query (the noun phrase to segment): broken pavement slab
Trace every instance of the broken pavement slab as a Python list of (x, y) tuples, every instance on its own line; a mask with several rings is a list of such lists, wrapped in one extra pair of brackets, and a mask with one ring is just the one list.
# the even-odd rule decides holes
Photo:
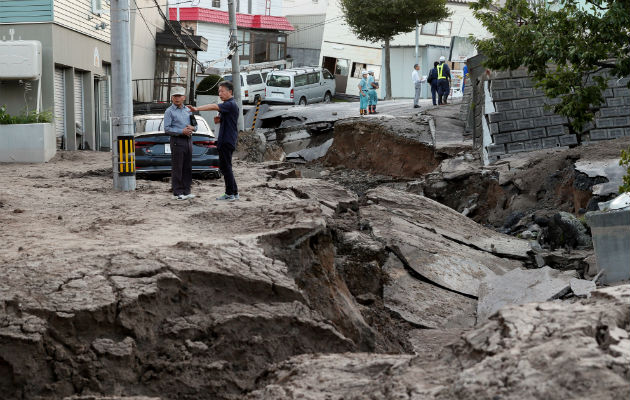
[(383, 288), (383, 300), (385, 307), (416, 326), (424, 328), (461, 328), (474, 326), (476, 319), (476, 301), (470, 298), (438, 287), (430, 283), (417, 279), (410, 274), (396, 256), (391, 254), (383, 268), (390, 278)]
[(433, 200), (424, 196), (395, 190), (385, 187), (379, 187), (367, 192), (367, 198), (375, 203), (391, 208), (393, 213), (412, 220), (419, 226), (432, 230), (446, 238), (464, 245), (503, 257), (520, 260), (528, 260), (531, 247), (527, 241), (503, 234), (487, 228), (462, 215), (456, 211)]
[(491, 251), (498, 248), (504, 252), (522, 256), (529, 250), (529, 244), (525, 241), (508, 237), (485, 228), (449, 208), (424, 197), (388, 188), (380, 187), (368, 192), (367, 198), (375, 203), (361, 209), (361, 218), (369, 222), (373, 236), (386, 244), (401, 260), (406, 266), (428, 280), (444, 288), (463, 294), (477, 297), (480, 282), (487, 276), (501, 275), (508, 271), (522, 266), (522, 261), (501, 257)]
[(576, 277), (575, 271), (559, 271), (546, 266), (542, 268), (530, 270), (516, 269), (508, 272), (501, 276), (488, 276), (484, 279), (479, 288), (479, 299), (477, 311), (478, 322), (486, 321), (490, 316), (500, 309), (508, 305), (516, 305), (537, 302), (542, 302), (557, 298), (570, 290), (570, 281)]

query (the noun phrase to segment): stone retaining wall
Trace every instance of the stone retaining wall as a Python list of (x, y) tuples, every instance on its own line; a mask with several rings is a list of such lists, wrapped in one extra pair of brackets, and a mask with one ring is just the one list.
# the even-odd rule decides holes
[[(606, 140), (630, 135), (630, 90), (627, 85), (630, 78), (609, 79), (609, 88), (603, 92), (604, 102), (596, 113), (594, 121), (578, 133), (570, 131), (568, 118), (553, 113), (549, 107), (559, 103), (559, 98), (552, 99), (545, 97), (541, 89), (535, 87), (525, 68), (509, 71), (497, 71), (489, 72), (481, 68), (474, 68), (471, 78), (474, 91), (469, 122), (472, 122), (475, 147), (481, 151), (486, 162), (493, 162), (508, 154), (558, 147), (586, 144), (592, 141)], [(484, 56), (477, 56), (469, 59), (469, 64), (481, 65)]]

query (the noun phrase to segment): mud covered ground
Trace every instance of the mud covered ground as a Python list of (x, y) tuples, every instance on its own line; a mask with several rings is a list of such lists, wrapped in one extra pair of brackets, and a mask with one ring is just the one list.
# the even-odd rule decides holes
[(408, 191), (409, 180), (315, 164), (300, 171), (288, 164), (235, 162), (241, 201), (225, 204), (213, 200), (224, 191), (222, 180), (195, 180), (192, 190), (198, 197), (189, 201), (171, 200), (169, 182), (139, 179), (136, 193), (113, 192), (108, 154), (88, 152), (60, 152), (52, 162), (40, 165), (0, 164), (0, 334), (0, 391), (6, 399), (95, 398), (106, 396), (146, 396), (163, 399), (425, 399), (618, 398), (630, 394), (630, 360), (630, 294), (628, 285), (602, 290), (588, 300), (572, 300), (507, 308), (476, 327), (476, 308), (479, 283), (485, 277), (532, 264), (528, 243), (483, 227), (452, 208)]

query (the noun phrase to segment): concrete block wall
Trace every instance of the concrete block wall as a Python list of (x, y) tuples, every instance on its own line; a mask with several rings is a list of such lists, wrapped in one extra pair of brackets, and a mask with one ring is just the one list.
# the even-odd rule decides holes
[(608, 84), (609, 88), (603, 92), (604, 102), (601, 106), (600, 110), (596, 112), (594, 122), (586, 127), (581, 135), (582, 142), (596, 141), (613, 139), (624, 136), (630, 136), (630, 90), (627, 86), (630, 78), (626, 77), (621, 79), (609, 79)]
[[(544, 96), (542, 90), (535, 88), (532, 79), (528, 76), (525, 68), (512, 71), (492, 71), (487, 77), (489, 84), (489, 92), (494, 109), (484, 113), (487, 121), (492, 139), (492, 143), (484, 143), (489, 162), (495, 161), (508, 154), (562, 146), (572, 146), (592, 141), (612, 139), (624, 136), (630, 136), (630, 90), (627, 86), (628, 78), (609, 80), (609, 88), (604, 92), (605, 102), (597, 113), (594, 122), (588, 126), (578, 135), (570, 131), (567, 118), (553, 113), (549, 107), (559, 103), (560, 99), (551, 99)], [(479, 98), (475, 101), (479, 105)]]

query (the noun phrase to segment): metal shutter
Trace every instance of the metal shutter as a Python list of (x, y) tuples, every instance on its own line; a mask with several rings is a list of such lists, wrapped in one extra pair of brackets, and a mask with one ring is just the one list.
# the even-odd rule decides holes
[(54, 81), (54, 106), (55, 128), (58, 146), (56, 147), (61, 148), (61, 141), (60, 139), (65, 137), (65, 82), (63, 69), (59, 68), (55, 68)]
[[(83, 78), (83, 73), (75, 72), (74, 81), (74, 99), (75, 119), (75, 123), (78, 122), (81, 127), (77, 126), (77, 130), (81, 132), (84, 136), (85, 128), (84, 119)], [(77, 148), (80, 148), (82, 143), (78, 142), (77, 144)]]

